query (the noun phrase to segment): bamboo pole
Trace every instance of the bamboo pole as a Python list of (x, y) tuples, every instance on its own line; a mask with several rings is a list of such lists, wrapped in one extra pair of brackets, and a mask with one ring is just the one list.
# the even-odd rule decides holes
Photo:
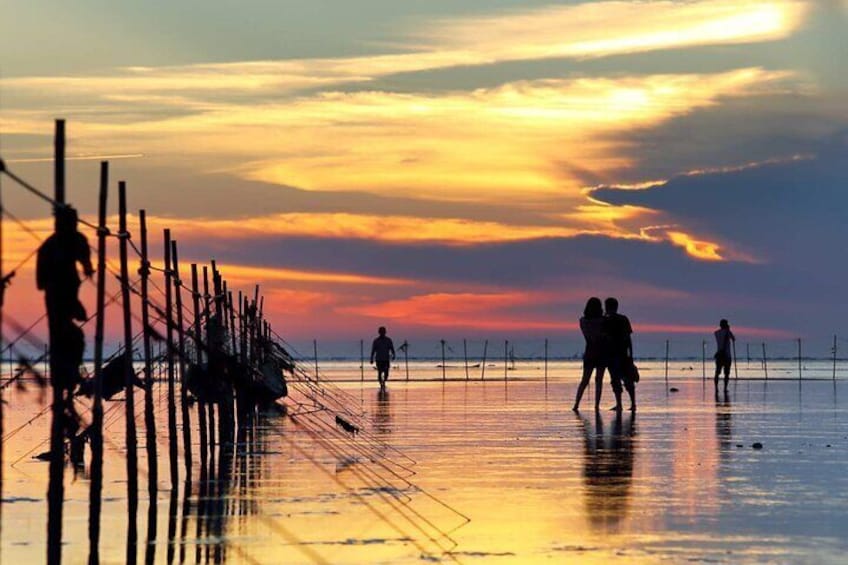
[(763, 365), (765, 376), (765, 380), (768, 380), (768, 371), (767, 360), (766, 349), (766, 345), (763, 341), (762, 346), (762, 357)]
[(143, 329), (144, 369), (144, 387), (145, 391), (144, 404), (144, 415), (146, 434), (146, 450), (148, 461), (148, 493), (151, 504), (155, 504), (158, 488), (158, 471), (156, 441), (156, 433), (154, 415), (152, 362), (151, 333), (149, 314), (149, 283), (150, 269), (146, 215), (146, 210), (139, 210), (141, 249), (141, 266), (140, 270), (141, 280), (140, 286), (141, 298), (141, 313)]
[(441, 349), (442, 369), (443, 377), (443, 381), (447, 380), (446, 379), (446, 368), (445, 363), (446, 365), (445, 354), (445, 343), (446, 343), (444, 339), (442, 339), (441, 341), (440, 339)]
[(464, 363), (465, 369), (466, 379), (468, 382), (469, 378), (469, 369), (468, 362), (467, 345), (467, 341), (464, 337), (463, 342)]
[(317, 340), (313, 339), (314, 359), (314, 365), (315, 377), (316, 381), (318, 379), (319, 371), (318, 359)]
[[(203, 318), (204, 325), (207, 329), (207, 333), (205, 341), (208, 347), (210, 341), (208, 331), (211, 313), (211, 299), (209, 283), (209, 273), (208, 268), (205, 264), (202, 268), (203, 280), (203, 297), (204, 301)], [(214, 448), (216, 444), (215, 433), (215, 406), (214, 402), (207, 403), (208, 419), (208, 434), (210, 453), (210, 457), (214, 458)], [(209, 356), (207, 352), (207, 361), (209, 361)]]
[(408, 350), (409, 346), (407, 341), (405, 339), (404, 346), (405, 344), (404, 350), (405, 366), (406, 380), (408, 383), (409, 379), (409, 373), (408, 354)]
[(192, 457), (191, 434), (190, 414), (188, 400), (188, 391), (185, 380), (186, 370), (186, 361), (185, 334), (182, 297), (182, 282), (179, 268), (178, 251), (177, 241), (171, 240), (172, 254), (172, 265), (174, 276), (173, 280), (175, 295), (176, 318), (178, 341), (178, 350), (180, 385), (180, 393), (185, 473), (186, 471), (186, 481), (190, 483), (191, 479)]
[(504, 340), (504, 378), (505, 382), (507, 380), (508, 362), (508, 340)]
[[(191, 263), (192, 292), (193, 324), (196, 357), (195, 361), (198, 367), (202, 366), (203, 361), (201, 331), (200, 293), (199, 293), (198, 270), (196, 263)], [(208, 438), (207, 427), (206, 410), (205, 401), (198, 399), (197, 406), (199, 429), (201, 470), (205, 469), (207, 462)]]
[(171, 259), (171, 231), (166, 228), (163, 233), (164, 237), (165, 286), (166, 334), (167, 377), (168, 381), (167, 394), (168, 406), (167, 410), (168, 416), (168, 429), (170, 468), (170, 481), (172, 490), (177, 490), (179, 480), (177, 462), (178, 455), (176, 414), (174, 340), (173, 297), (173, 275)]
[(668, 381), (669, 359), (669, 350), (670, 344), (669, 340), (665, 340), (665, 354), (664, 375), (666, 388), (668, 385)]
[(734, 369), (734, 378), (737, 382), (738, 380), (738, 360), (736, 352), (735, 341), (736, 340), (732, 340), (733, 365)]
[(706, 379), (706, 341), (702, 339), (702, 380), (705, 381)]
[(802, 342), (801, 338), (797, 338), (797, 347), (798, 353), (797, 357), (798, 363), (798, 377), (800, 381), (802, 378)]
[(89, 565), (95, 565), (99, 563), (100, 520), (102, 500), (103, 468), (103, 426), (102, 381), (104, 329), (105, 321), (105, 301), (106, 257), (108, 177), (109, 167), (108, 162), (102, 161), (100, 168), (100, 177), (98, 215), (98, 232), (96, 308), (94, 350), (94, 393), (92, 407), (92, 420), (90, 437), (92, 456), (90, 467), (91, 482), (89, 496)]
[(832, 378), (835, 383), (836, 377), (837, 355), (837, 337), (835, 334), (833, 337), (833, 346), (832, 350), (833, 360), (833, 374)]
[(125, 398), (126, 456), (128, 507), (127, 553), (127, 563), (134, 563), (137, 549), (137, 525), (136, 521), (138, 502), (137, 440), (135, 420), (133, 352), (132, 314), (130, 300), (130, 282), (128, 270), (128, 243), (126, 193), (126, 185), (124, 181), (119, 181), (119, 245), (123, 318), (125, 367)]
[[(52, 389), (50, 453), (48, 495), (47, 546), (47, 563), (52, 565), (61, 563), (62, 549), (62, 530), (64, 487), (64, 458), (65, 408), (66, 400), (65, 387), (66, 375), (60, 374), (63, 363), (56, 354), (60, 337), (57, 333), (57, 320), (52, 320), (48, 312), (50, 340), (50, 378)], [(56, 120), (54, 140), (54, 198), (58, 205), (65, 204), (65, 120)]]
[(364, 340), (360, 339), (360, 362), (361, 378), (361, 382), (364, 382)]
[(544, 344), (544, 374), (545, 382), (547, 385), (548, 375), (548, 340), (546, 337)]
[(485, 380), (485, 374), (487, 355), (488, 342), (487, 338), (484, 342), (484, 346), (482, 362), (481, 367), (481, 381)]

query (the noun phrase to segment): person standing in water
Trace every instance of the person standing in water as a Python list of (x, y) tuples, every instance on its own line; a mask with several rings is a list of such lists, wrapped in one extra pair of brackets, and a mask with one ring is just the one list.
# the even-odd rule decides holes
[(370, 359), (372, 364), (376, 363), (377, 372), (381, 390), (385, 390), (385, 384), (389, 376), (391, 361), (395, 360), (395, 351), (392, 340), (386, 334), (386, 328), (381, 326), (378, 330), (378, 337), (373, 340)]
[(583, 395), (591, 380), (593, 371), (596, 371), (595, 388), (595, 411), (599, 411), (599, 405), (602, 393), (602, 386), (605, 369), (605, 358), (603, 328), (604, 324), (603, 307), (600, 299), (592, 296), (585, 305), (583, 317), (578, 321), (586, 343), (583, 358), (583, 368), (582, 379), (578, 387), (576, 398), (572, 410), (577, 412)]
[(716, 390), (718, 387), (720, 372), (724, 371), (724, 388), (727, 389), (729, 380), (729, 376), (733, 359), (732, 350), (732, 342), (735, 342), (735, 337), (730, 329), (729, 322), (725, 319), (720, 320), (719, 329), (714, 332), (717, 346), (717, 350), (714, 356), (716, 365), (714, 379)]
[(616, 401), (613, 410), (620, 412), (622, 408), (622, 388), (626, 389), (631, 401), (630, 410), (635, 412), (636, 408), (635, 383), (633, 377), (633, 351), (631, 335), (632, 329), (629, 319), (625, 316), (618, 313), (618, 299), (610, 297), (605, 300), (605, 312), (604, 327), (603, 332), (607, 341), (606, 348), (607, 359), (606, 364), (610, 374), (610, 378)]

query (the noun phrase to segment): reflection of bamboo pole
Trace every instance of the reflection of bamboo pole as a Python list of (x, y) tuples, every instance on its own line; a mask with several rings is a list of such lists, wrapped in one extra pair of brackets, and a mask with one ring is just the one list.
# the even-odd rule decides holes
[(484, 346), (482, 362), (481, 367), (481, 381), (486, 379), (485, 378), (485, 374), (487, 354), (488, 343), (488, 339), (484, 341)]
[(102, 381), (103, 347), (105, 316), (106, 243), (106, 225), (108, 182), (108, 162), (101, 162), (98, 215), (98, 242), (96, 310), (94, 350), (94, 395), (92, 409), (92, 431), (90, 435), (92, 458), (90, 466), (91, 480), (89, 498), (89, 553), (93, 563), (99, 562), (99, 550), (103, 457), (103, 426)]
[(148, 490), (149, 500), (155, 504), (158, 488), (158, 470), (156, 446), (156, 434), (154, 416), (152, 363), (150, 323), (149, 318), (149, 282), (150, 268), (148, 249), (148, 236), (145, 210), (139, 210), (141, 248), (141, 307), (144, 365), (144, 416), (146, 435), (146, 450), (148, 461)]
[(127, 469), (128, 513), (127, 548), (127, 562), (134, 562), (137, 542), (137, 525), (136, 521), (138, 501), (137, 439), (135, 421), (134, 395), (133, 336), (131, 324), (132, 318), (130, 299), (130, 285), (128, 269), (128, 244), (126, 196), (126, 186), (124, 181), (119, 181), (119, 244), (123, 314), (125, 370), (126, 447)]

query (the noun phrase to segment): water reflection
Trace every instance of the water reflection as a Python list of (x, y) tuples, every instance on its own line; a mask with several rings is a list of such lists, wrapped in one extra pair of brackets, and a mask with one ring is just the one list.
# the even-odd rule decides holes
[(584, 436), (584, 475), (586, 516), (592, 529), (602, 532), (617, 532), (630, 510), (631, 487), (634, 465), (635, 437), (635, 414), (627, 416), (615, 415), (609, 429), (605, 430), (604, 420), (599, 413), (594, 418), (594, 427), (588, 418), (581, 419)]
[(389, 393), (387, 390), (380, 390), (377, 394), (377, 401), (375, 407), (373, 420), (374, 430), (380, 434), (390, 434), (392, 430), (392, 421), (393, 417), (391, 407)]
[(719, 458), (722, 463), (727, 463), (730, 457), (730, 451), (732, 447), (732, 436), (733, 430), (731, 405), (728, 391), (725, 388), (722, 394), (716, 388), (715, 397), (716, 410), (715, 415), (716, 421), (715, 425), (716, 431), (716, 436), (719, 447)]

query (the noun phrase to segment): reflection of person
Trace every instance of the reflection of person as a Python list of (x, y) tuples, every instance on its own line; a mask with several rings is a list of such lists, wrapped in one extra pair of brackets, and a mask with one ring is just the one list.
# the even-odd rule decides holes
[(379, 381), (381, 389), (385, 389), (385, 384), (389, 377), (390, 365), (391, 361), (395, 359), (395, 352), (392, 340), (387, 336), (385, 327), (378, 328), (378, 337), (373, 340), (370, 359), (372, 364), (376, 363)]
[(595, 417), (595, 429), (593, 435), (588, 419), (583, 419), (584, 445), (584, 468), (585, 500), (588, 519), (593, 528), (605, 531), (615, 529), (626, 516), (628, 511), (634, 464), (635, 415), (631, 416), (628, 422), (624, 425), (622, 416), (619, 411), (615, 416), (612, 431), (608, 435), (604, 433), (603, 421), (598, 413)]
[(627, 390), (631, 402), (630, 411), (636, 411), (636, 404), (635, 387), (632, 370), (633, 364), (632, 329), (629, 319), (625, 316), (618, 313), (618, 300), (611, 297), (606, 299), (604, 304), (606, 313), (603, 329), (607, 341), (606, 346), (606, 365), (609, 371), (611, 383), (616, 400), (615, 411), (622, 411), (621, 397), (622, 393), (622, 387)]
[(720, 320), (719, 329), (714, 332), (717, 346), (717, 350), (714, 356), (716, 365), (714, 380), (717, 389), (720, 373), (724, 371), (724, 387), (727, 388), (733, 358), (732, 353), (732, 342), (735, 342), (735, 337), (730, 329), (729, 322), (725, 319)]
[(719, 445), (720, 460), (724, 461), (730, 457), (729, 452), (731, 448), (732, 438), (732, 415), (731, 406), (727, 390), (723, 390), (723, 398), (720, 398), (717, 387), (715, 391), (716, 415), (716, 434)]
[(591, 297), (586, 304), (583, 317), (579, 318), (580, 327), (586, 342), (583, 358), (583, 370), (582, 379), (579, 385), (574, 405), (572, 409), (578, 411), (583, 394), (591, 379), (592, 372), (596, 370), (595, 391), (595, 410), (598, 410), (602, 392), (602, 386), (605, 369), (604, 362), (604, 350), (603, 329), (604, 321), (602, 304), (599, 298)]
[(377, 433), (384, 434), (391, 433), (391, 425), (392, 419), (391, 408), (389, 400), (389, 392), (381, 388), (377, 395), (377, 401), (374, 416), (374, 428)]

